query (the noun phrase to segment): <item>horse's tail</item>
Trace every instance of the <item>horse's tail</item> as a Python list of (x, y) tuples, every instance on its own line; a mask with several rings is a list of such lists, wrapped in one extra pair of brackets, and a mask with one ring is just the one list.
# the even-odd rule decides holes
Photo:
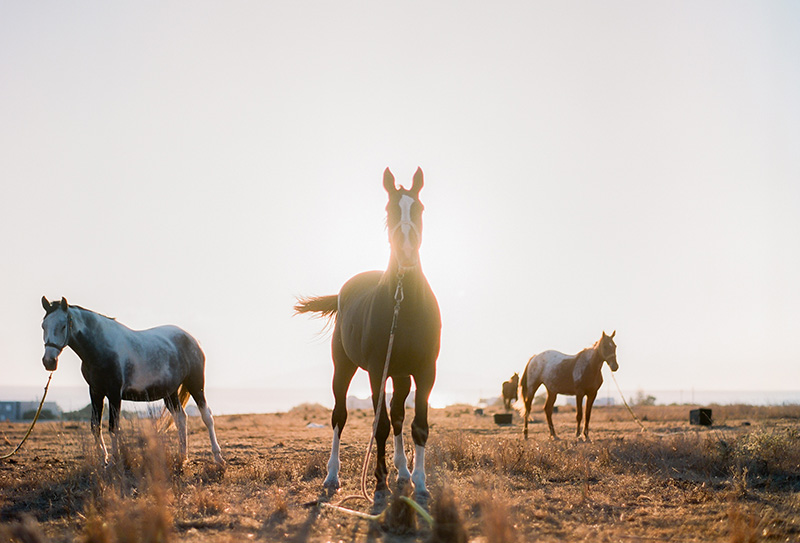
[[(157, 432), (162, 433), (168, 430), (174, 422), (174, 419), (169, 411), (166, 407), (163, 407), (157, 423)], [(188, 390), (182, 383), (178, 389), (178, 398), (181, 405), (183, 408), (187, 405), (190, 395)]]
[(525, 403), (527, 399), (528, 368), (533, 357), (532, 356), (526, 364), (524, 371), (520, 380), (520, 384), (521, 392), (518, 399), (515, 403), (514, 406), (520, 414), (524, 417), (525, 413)]
[(338, 312), (338, 295), (329, 295), (325, 296), (298, 298), (294, 308), (295, 314), (310, 313), (319, 313), (318, 317), (332, 318)]

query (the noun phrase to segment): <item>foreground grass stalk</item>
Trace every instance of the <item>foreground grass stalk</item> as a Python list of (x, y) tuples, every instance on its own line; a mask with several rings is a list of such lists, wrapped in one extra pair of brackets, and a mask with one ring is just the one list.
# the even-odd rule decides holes
[(434, 519), (425, 509), (410, 498), (406, 496), (401, 496), (399, 499), (407, 504), (411, 507), (427, 522), (430, 527), (433, 527), (434, 523)]

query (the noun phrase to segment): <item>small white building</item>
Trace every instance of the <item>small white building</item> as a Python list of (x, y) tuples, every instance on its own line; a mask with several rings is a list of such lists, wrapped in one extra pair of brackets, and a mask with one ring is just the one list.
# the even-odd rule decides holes
[[(615, 398), (611, 397), (603, 397), (597, 396), (593, 404), (593, 407), (616, 406)], [(574, 396), (566, 397), (566, 404), (572, 406), (576, 406), (576, 399)]]

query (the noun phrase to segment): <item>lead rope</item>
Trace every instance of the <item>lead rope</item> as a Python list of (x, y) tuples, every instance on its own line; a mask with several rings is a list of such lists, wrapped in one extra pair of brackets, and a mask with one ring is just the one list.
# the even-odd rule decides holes
[(649, 431), (643, 424), (636, 415), (625, 399), (624, 395), (623, 395), (620, 387), (618, 384), (613, 372), (612, 371), (611, 375), (614, 382), (625, 406), (629, 412), (636, 423), (641, 427), (641, 431), (645, 432)]
[(613, 373), (611, 373), (612, 379), (613, 379), (624, 404), (634, 420), (640, 427), (642, 432), (646, 432), (650, 435), (665, 437), (688, 433), (688, 431), (669, 432), (671, 433), (663, 432), (655, 432), (643, 425), (643, 424), (634, 412), (625, 399)]
[(44, 391), (43, 396), (40, 403), (32, 422), (27, 432), (21, 441), (10, 453), (0, 456), (0, 460), (3, 460), (9, 458), (19, 451), (19, 450), (32, 432), (34, 426), (37, 421), (42, 410), (43, 406), (48, 390), (51, 379), (54, 372), (50, 372)]
[(388, 372), (401, 302), (403, 301), (404, 297), (402, 282), (404, 276), (403, 272), (398, 271), (397, 276), (397, 285), (394, 297), (395, 303), (386, 356), (382, 377), (377, 409), (374, 416), (372, 433), (368, 447), (365, 456), (362, 468), (361, 481), (361, 495), (353, 495), (347, 496), (339, 501), (339, 505), (350, 499), (363, 498), (373, 505), (374, 501), (368, 496), (366, 485), (369, 463), (374, 442), (381, 410), (384, 409), (385, 391), (385, 386), (388, 376)]

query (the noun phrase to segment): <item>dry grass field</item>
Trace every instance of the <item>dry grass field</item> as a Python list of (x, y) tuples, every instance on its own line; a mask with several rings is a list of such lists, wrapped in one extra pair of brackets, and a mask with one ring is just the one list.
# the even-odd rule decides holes
[[(217, 416), (217, 431), (228, 464), (223, 469), (212, 463), (205, 429), (198, 418), (190, 422), (190, 461), (180, 469), (175, 464), (177, 446), (174, 428), (165, 437), (154, 434), (150, 420), (124, 421), (120, 458), (109, 469), (101, 466), (86, 422), (40, 422), (19, 454), (0, 463), (0, 541), (117, 543), (282, 541), (307, 542), (345, 542), (480, 541), (707, 542), (800, 541), (800, 406), (771, 407), (713, 406), (714, 427), (689, 426), (687, 406), (649, 406), (636, 409), (648, 431), (643, 432), (624, 408), (596, 408), (592, 423), (592, 443), (574, 441), (574, 411), (564, 407), (554, 418), (561, 440), (550, 441), (542, 412), (535, 412), (529, 441), (521, 440), (521, 420), (516, 413), (512, 426), (495, 426), (490, 410), (482, 417), (467, 405), (432, 410), (427, 463), (434, 527), (415, 515), (405, 515), (405, 521), (386, 514), (380, 523), (305, 504), (319, 499), (335, 502), (345, 495), (358, 493), (361, 466), (371, 427), (372, 413), (351, 411), (342, 446), (342, 491), (330, 497), (321, 490), (330, 441), (329, 411), (317, 406), (300, 406), (285, 414)], [(0, 452), (10, 450), (26, 431), (26, 424), (1, 423)], [(377, 514), (364, 501), (350, 501), (346, 506)], [(403, 517), (402, 501), (395, 508)]]

